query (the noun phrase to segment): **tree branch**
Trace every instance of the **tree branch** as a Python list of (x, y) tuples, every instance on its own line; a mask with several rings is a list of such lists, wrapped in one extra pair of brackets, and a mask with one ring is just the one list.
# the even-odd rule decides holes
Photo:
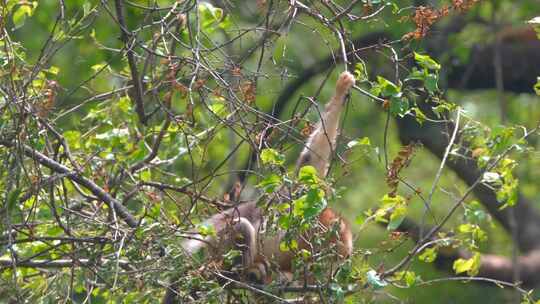
[[(474, 277), (482, 277), (507, 282), (514, 282), (513, 276), (516, 267), (519, 269), (521, 281), (525, 285), (532, 286), (540, 282), (540, 249), (535, 249), (524, 255), (517, 257), (515, 265), (511, 258), (498, 255), (486, 254), (481, 254), (479, 273)], [(453, 273), (453, 264), (456, 259), (470, 259), (471, 253), (462, 249), (458, 249), (454, 250), (446, 247), (438, 251), (437, 258), (435, 261), (437, 268)], [(422, 227), (412, 220), (407, 217), (398, 228), (398, 231), (405, 232), (415, 241), (420, 241), (420, 231), (430, 231), (431, 227)]]
[[(66, 259), (48, 260), (44, 259), (34, 260), (28, 260), (14, 261), (9, 258), (0, 258), (0, 267), (4, 267), (6, 268), (11, 267), (40, 268), (60, 268), (83, 267), (87, 267), (98, 266), (102, 264), (102, 262), (94, 260), (88, 259)], [(125, 260), (110, 260), (110, 262), (114, 263), (119, 265), (122, 269), (130, 270), (129, 262)]]
[(136, 112), (138, 116), (141, 123), (146, 125), (147, 121), (147, 118), (145, 114), (143, 98), (144, 94), (141, 79), (138, 72), (135, 59), (133, 48), (135, 40), (131, 45), (128, 45), (130, 41), (132, 34), (128, 29), (125, 21), (124, 10), (124, 5), (123, 0), (115, 0), (115, 7), (118, 21), (121, 31), (121, 38), (125, 45), (129, 68), (131, 73), (134, 90), (134, 96), (136, 108)]
[[(402, 118), (397, 118), (399, 135), (402, 142), (407, 144), (413, 141), (420, 141), (431, 153), (440, 158), (444, 156), (444, 152), (449, 142), (447, 130), (454, 130), (454, 124), (450, 122), (445, 124), (441, 123), (426, 122), (420, 126), (413, 117), (406, 116)], [(521, 250), (528, 251), (540, 247), (540, 215), (524, 197), (519, 192), (517, 205), (513, 206), (516, 217), (520, 219), (517, 224), (518, 237), (516, 241)], [(331, 67), (334, 63), (332, 56), (328, 56), (303, 71), (297, 79), (289, 84), (282, 92), (275, 105), (273, 115), (277, 118), (281, 113), (290, 99), (303, 84), (308, 82), (314, 77)], [(510, 231), (510, 220), (509, 209), (499, 210), (500, 205), (493, 190), (481, 184), (474, 188), (474, 194), (486, 208), (502, 225), (505, 230)], [(474, 160), (461, 158), (448, 161), (448, 167), (470, 186), (478, 179), (480, 172)], [(520, 91), (521, 85), (515, 82), (523, 81), (522, 77), (528, 77), (536, 81), (536, 75), (540, 74), (540, 65), (530, 65), (537, 69), (535, 73), (515, 77), (511, 79), (505, 79), (505, 88)], [(375, 43), (389, 36), (383, 32), (378, 32), (354, 39), (355, 45), (363, 41)], [(533, 56), (532, 51), (540, 55), (540, 42), (536, 48), (526, 48), (527, 52)], [(520, 39), (510, 42), (508, 48), (519, 49)], [(432, 112), (430, 108), (424, 105), (423, 111), (428, 115)], [(471, 83), (461, 89), (467, 89), (470, 84), (472, 88), (476, 88)], [(503, 56), (503, 61), (508, 59), (513, 57)], [(509, 66), (503, 63), (503, 69)], [(509, 70), (505, 75), (512, 74)]]
[(87, 189), (111, 208), (115, 211), (118, 216), (132, 228), (138, 227), (138, 222), (134, 216), (130, 214), (126, 207), (91, 180), (85, 177), (78, 172), (74, 171), (26, 145), (22, 144), (20, 146), (15, 144), (15, 142), (4, 140), (0, 140), (0, 145), (7, 147), (20, 147), (26, 156), (36, 161), (42, 165), (60, 174), (65, 174), (67, 178)]
[[(277, 119), (282, 115), (286, 108), (288, 102), (292, 97), (302, 86), (310, 81), (314, 77), (328, 70), (336, 64), (336, 60), (341, 61), (342, 57), (335, 57), (330, 55), (307, 68), (303, 69), (294, 80), (291, 81), (281, 92), (274, 104), (271, 111), (267, 113), (269, 115)], [(390, 38), (385, 32), (373, 32), (354, 39), (353, 42), (355, 49), (365, 48), (376, 44), (381, 41)], [(255, 163), (257, 155), (257, 151), (252, 151), (249, 157), (239, 175), (240, 182), (244, 182), (247, 174), (250, 170), (250, 164)], [(272, 133), (270, 129), (265, 132), (267, 138)]]
[[(400, 140), (405, 144), (413, 142), (420, 142), (432, 153), (439, 158), (444, 157), (444, 152), (449, 143), (449, 139), (447, 135), (447, 130), (453, 130), (454, 126), (453, 122), (439, 123), (435, 123), (427, 121), (421, 125), (412, 117), (407, 116), (397, 120)], [(513, 207), (516, 217), (520, 219), (517, 225), (518, 238), (515, 240), (521, 250), (528, 251), (540, 247), (540, 215), (520, 193), (517, 204)], [(505, 230), (511, 231), (509, 208), (503, 210), (499, 210), (501, 205), (496, 198), (496, 193), (488, 187), (480, 183), (473, 190), (475, 195), (484, 206), (501, 224)], [(450, 159), (447, 164), (467, 185), (472, 186), (480, 177), (481, 171), (478, 167), (475, 160), (471, 158), (464, 158), (463, 157)], [(421, 108), (428, 117), (432, 113), (429, 106), (425, 106)]]

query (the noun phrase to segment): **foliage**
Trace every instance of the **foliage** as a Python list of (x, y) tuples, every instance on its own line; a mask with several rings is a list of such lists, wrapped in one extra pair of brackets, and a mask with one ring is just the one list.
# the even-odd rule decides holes
[[(189, 1), (6, 1), (2, 4), (0, 51), (0, 193), (2, 197), (0, 212), (0, 298), (10, 302), (135, 302), (158, 303), (170, 281), (177, 282), (179, 295), (186, 302), (216, 303), (273, 302), (296, 298), (314, 302), (351, 303), (378, 301), (382, 295), (417, 300), (416, 287), (439, 295), (439, 287), (429, 284), (451, 281), (453, 275), (466, 275), (470, 286), (481, 272), (482, 259), (488, 251), (503, 255), (512, 252), (508, 239), (519, 242), (494, 220), (519, 205), (523, 193), (538, 200), (538, 107), (513, 102), (514, 116), (503, 126), (489, 96), (474, 104), (467, 101), (468, 91), (447, 93), (444, 74), (456, 58), (468, 59), (466, 40), (436, 57), (420, 43), (442, 19), (456, 17), (491, 18), (514, 6), (511, 1), (451, 1), (439, 7), (421, 6), (405, 1), (259, 1), (233, 4)], [(234, 249), (215, 260), (201, 254), (187, 257), (179, 244), (194, 232), (204, 236), (216, 236), (215, 228), (203, 221), (211, 215), (246, 199), (256, 199), (269, 220), (265, 234), (285, 233), (279, 249), (293, 254), (295, 284), (287, 285), (275, 274), (273, 283), (267, 286), (237, 281), (233, 270), (241, 252)], [(319, 177), (313, 167), (294, 168), (296, 156), (321, 111), (315, 103), (330, 95), (335, 76), (330, 67), (340, 70), (345, 66), (355, 71), (358, 83), (349, 100), (350, 105), (329, 177)], [(336, 206), (351, 222), (357, 236), (354, 256), (339, 264), (328, 241), (335, 239), (336, 229), (318, 229), (317, 216), (328, 206)], [(391, 135), (413, 122), (428, 131), (441, 126), (445, 131), (426, 141), (447, 142), (440, 161), (432, 158), (421, 143), (402, 144)], [(481, 174), (466, 186), (449, 172), (463, 158)], [(524, 303), (533, 303), (535, 295), (514, 283), (491, 278), (489, 282), (517, 293)], [(357, 46), (357, 39), (382, 28), (394, 38)], [(497, 210), (486, 209), (481, 197), (473, 198), (473, 192), (479, 188), (494, 194)], [(452, 258), (447, 274), (432, 270), (436, 260)], [(512, 17), (524, 21), (532, 1), (524, 1)], [(467, 291), (484, 297), (486, 286), (476, 286)], [(294, 82), (305, 84), (298, 99)], [(299, 241), (308, 242), (312, 250), (299, 249)], [(310, 77), (329, 72), (322, 82)], [(533, 89), (540, 96), (540, 79)], [(288, 198), (278, 194), (284, 188)], [(421, 227), (409, 224), (415, 219)]]

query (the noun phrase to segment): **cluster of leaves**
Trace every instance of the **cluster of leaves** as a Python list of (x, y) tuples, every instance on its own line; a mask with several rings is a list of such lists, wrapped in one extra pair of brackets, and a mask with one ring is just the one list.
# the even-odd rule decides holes
[[(274, 225), (277, 230), (286, 232), (285, 236), (279, 246), (283, 252), (293, 251), (298, 259), (296, 263), (303, 266), (296, 269), (311, 269), (318, 281), (328, 279), (327, 268), (323, 266), (333, 257), (323, 253), (327, 250), (329, 254), (333, 249), (324, 246), (330, 244), (329, 239), (333, 237), (336, 233), (335, 229), (339, 229), (339, 224), (328, 232), (312, 228), (317, 226), (317, 218), (328, 205), (327, 200), (328, 192), (333, 193), (332, 188), (318, 177), (316, 169), (310, 165), (299, 168), (297, 177), (289, 178), (289, 174), (281, 175), (274, 173), (269, 173), (257, 186), (272, 197), (280, 187), (286, 187), (293, 190), (291, 195), (294, 199), (273, 204), (269, 208), (269, 212), (274, 214), (275, 223), (269, 222), (270, 227)], [(261, 151), (261, 161), (269, 167), (284, 166), (284, 155), (273, 149), (268, 148)], [(298, 235), (305, 235), (308, 231), (311, 237), (303, 242), (311, 242), (308, 247), (312, 250), (299, 249)], [(279, 171), (284, 172), (286, 168), (280, 167)]]
[[(414, 58), (417, 67), (413, 67), (409, 74), (404, 78), (403, 83), (396, 84), (381, 76), (377, 76), (377, 82), (369, 82), (371, 88), (370, 92), (376, 96), (380, 96), (384, 101), (382, 105), (393, 116), (403, 117), (407, 115), (413, 115), (420, 124), (427, 120), (426, 116), (415, 101), (419, 93), (422, 94), (427, 93), (431, 102), (437, 104), (433, 107), (433, 111), (438, 114), (446, 113), (456, 109), (456, 105), (441, 98), (442, 93), (438, 87), (440, 64), (438, 63), (428, 55), (413, 52)], [(359, 64), (357, 66), (356, 73), (360, 75), (364, 73), (363, 65)]]

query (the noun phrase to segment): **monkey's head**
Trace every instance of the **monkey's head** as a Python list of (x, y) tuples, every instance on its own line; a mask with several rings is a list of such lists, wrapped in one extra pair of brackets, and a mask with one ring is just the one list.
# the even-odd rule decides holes
[(257, 259), (259, 260), (253, 264), (250, 268), (246, 270), (245, 275), (246, 281), (257, 284), (270, 284), (272, 280), (271, 275), (270, 266), (267, 261), (261, 259)]

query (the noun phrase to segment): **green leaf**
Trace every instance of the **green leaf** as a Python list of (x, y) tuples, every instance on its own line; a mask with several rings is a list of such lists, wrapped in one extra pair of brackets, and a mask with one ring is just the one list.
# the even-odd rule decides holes
[(537, 77), (537, 81), (533, 88), (534, 88), (535, 93), (540, 96), (540, 77)]
[(405, 81), (415, 80), (419, 80), (424, 81), (426, 77), (426, 70), (422, 70), (422, 71), (419, 70), (415, 67), (413, 67), (412, 70), (406, 78)]
[(222, 118), (226, 116), (227, 114), (227, 110), (225, 105), (221, 103), (214, 103), (209, 106), (209, 109), (217, 116)]
[(431, 73), (427, 75), (424, 81), (424, 85), (428, 92), (432, 94), (439, 90), (437, 83), (438, 81), (438, 76), (435, 74), (431, 74)]
[[(129, 140), (129, 128), (114, 128), (110, 130), (103, 133), (96, 134), (95, 139), (100, 140), (102, 145), (108, 145), (114, 148), (122, 149), (125, 148), (126, 144)], [(115, 156), (121, 157), (122, 155), (119, 154)]]
[(380, 86), (382, 96), (387, 97), (393, 96), (401, 92), (401, 89), (396, 85), (390, 81), (381, 76), (377, 76), (378, 85)]
[(325, 198), (325, 194), (323, 190), (319, 189), (310, 189), (306, 196), (304, 207), (304, 211), (303, 213), (304, 219), (309, 220), (319, 215), (322, 211), (327, 206), (327, 202)]
[(208, 32), (213, 32), (217, 28), (225, 28), (230, 27), (231, 23), (227, 15), (225, 15), (223, 9), (217, 7), (207, 2), (203, 2), (199, 4), (199, 9), (201, 21), (201, 25), (204, 30)]
[(459, 274), (465, 272), (469, 275), (472, 276), (477, 275), (479, 270), (480, 264), (480, 253), (476, 252), (470, 259), (459, 259), (455, 261), (454, 260), (453, 268), (456, 274)]
[(82, 5), (83, 11), (83, 16), (88, 16), (90, 14), (91, 10), (91, 3), (87, 2), (86, 2)]
[(58, 74), (60, 70), (59, 68), (55, 66), (52, 66), (48, 69), (44, 71), (53, 75), (58, 75)]
[(401, 224), (405, 218), (407, 214), (407, 208), (405, 204), (400, 204), (395, 208), (390, 216), (390, 220), (387, 226), (387, 229), (391, 231), (396, 230)]
[(204, 224), (200, 224), (197, 228), (199, 234), (203, 236), (216, 236), (217, 234), (217, 233), (213, 225), (208, 223), (202, 223)]
[(478, 225), (474, 224), (466, 223), (468, 224), (463, 224), (459, 226), (458, 225), (457, 231), (462, 234), (468, 234), (475, 240), (481, 242), (487, 240), (487, 233), (481, 229)]
[(409, 102), (407, 98), (406, 97), (396, 96), (398, 97), (392, 96), (390, 99), (390, 107), (389, 109), (391, 114), (395, 116), (398, 115), (401, 117), (405, 116), (409, 111)]
[(457, 230), (461, 233), (469, 233), (473, 231), (473, 226), (474, 225), (466, 223), (468, 224), (463, 224), (459, 226)]
[(131, 109), (131, 101), (126, 97), (121, 97), (115, 104), (121, 112), (126, 113), (128, 113)]
[(365, 216), (367, 215), (361, 214), (357, 216), (356, 217), (354, 221), (355, 224), (359, 226), (363, 225), (367, 219), (369, 217)]
[(64, 231), (61, 227), (57, 226), (49, 226), (46, 231), (46, 235), (50, 237), (58, 236), (62, 235)]
[(428, 248), (424, 249), (423, 253), (418, 256), (418, 258), (419, 260), (427, 263), (431, 263), (435, 260), (437, 256), (437, 252), (435, 247), (430, 247), (432, 248)]
[(108, 66), (108, 64), (106, 63), (98, 63), (100, 64), (95, 64), (91, 66), (91, 69), (96, 73), (100, 72), (102, 70)]
[(290, 215), (281, 215), (278, 219), (278, 226), (283, 229), (286, 230), (288, 230), (292, 225), (292, 216)]
[(286, 61), (288, 53), (287, 55), (288, 39), (289, 35), (282, 35), (276, 39), (274, 43), (274, 49), (272, 57), (274, 61), (278, 64), (281, 64), (285, 59)]
[(289, 211), (287, 210), (290, 210), (290, 204), (288, 203), (281, 203), (277, 205), (276, 210), (281, 213), (285, 213)]
[(396, 205), (403, 204), (405, 203), (405, 199), (401, 196), (399, 195), (391, 196), (387, 194), (385, 194), (381, 199), (380, 201), (382, 206), (387, 207), (393, 207)]
[(304, 166), (299, 170), (298, 179), (301, 182), (307, 185), (314, 185), (318, 184), (318, 180), (317, 171), (313, 166)]
[(490, 143), (492, 146), (492, 152), (495, 153), (502, 152), (508, 148), (516, 142), (513, 139), (516, 132), (516, 128), (512, 127), (497, 126), (493, 128), (491, 135), (489, 139)]
[(291, 250), (296, 250), (298, 247), (298, 243), (295, 239), (288, 241), (284, 241), (280, 242), (279, 247), (281, 252), (287, 252)]
[(258, 184), (257, 183), (257, 187), (262, 188), (266, 193), (270, 193), (274, 192), (275, 189), (280, 186), (282, 181), (281, 177), (275, 174), (270, 174), (270, 175), (266, 177)]
[(286, 242), (285, 241), (282, 241), (281, 243), (280, 241), (279, 248), (281, 252), (286, 252), (290, 251), (290, 250)]
[(355, 75), (358, 82), (360, 82), (367, 81), (368, 79), (367, 69), (366, 66), (364, 62), (358, 62), (355, 66)]
[(368, 147), (371, 146), (370, 140), (368, 137), (364, 137), (362, 138), (357, 140), (353, 140), (347, 143), (347, 147), (350, 149), (356, 146), (364, 146)]
[(68, 145), (71, 149), (79, 149), (80, 147), (81, 139), (80, 137), (81, 135), (79, 131), (71, 130), (63, 133), (63, 135)]
[(517, 188), (518, 190), (519, 181), (512, 177), (508, 177), (510, 178), (506, 178), (503, 184), (496, 193), (497, 200), (502, 203), (504, 203), (499, 209), (501, 210), (507, 207), (513, 206), (517, 203), (518, 199), (518, 193)]
[(273, 149), (269, 148), (267, 148), (262, 150), (261, 155), (261, 160), (263, 164), (280, 165), (284, 164), (285, 158), (285, 157), (277, 151)]
[(428, 55), (422, 55), (418, 53), (414, 52), (414, 57), (416, 62), (422, 67), (431, 70), (438, 70), (441, 68), (440, 64), (439, 64)]
[(420, 108), (416, 107), (413, 108), (415, 115), (416, 120), (419, 124), (423, 124), (427, 119), (427, 116), (422, 112)]
[(152, 177), (151, 170), (147, 169), (148, 170), (144, 170), (139, 173), (140, 179), (143, 181), (151, 181)]
[(489, 218), (486, 212), (478, 201), (471, 201), (465, 205), (465, 212), (464, 214), (468, 222), (477, 223), (479, 223)]
[(22, 3), (13, 13), (12, 18), (14, 25), (14, 29), (17, 29), (21, 27), (25, 24), (26, 19), (31, 16), (32, 16), (38, 4), (35, 0), (31, 2), (20, 2)]
[(306, 195), (304, 195), (300, 197), (292, 202), (293, 208), (292, 215), (297, 218), (303, 218), (304, 216), (305, 207), (306, 203), (305, 201), (306, 199)]
[(395, 280), (404, 281), (407, 287), (411, 287), (414, 286), (415, 282), (417, 281), (417, 277), (415, 273), (411, 271), (401, 271), (395, 273), (394, 278)]

